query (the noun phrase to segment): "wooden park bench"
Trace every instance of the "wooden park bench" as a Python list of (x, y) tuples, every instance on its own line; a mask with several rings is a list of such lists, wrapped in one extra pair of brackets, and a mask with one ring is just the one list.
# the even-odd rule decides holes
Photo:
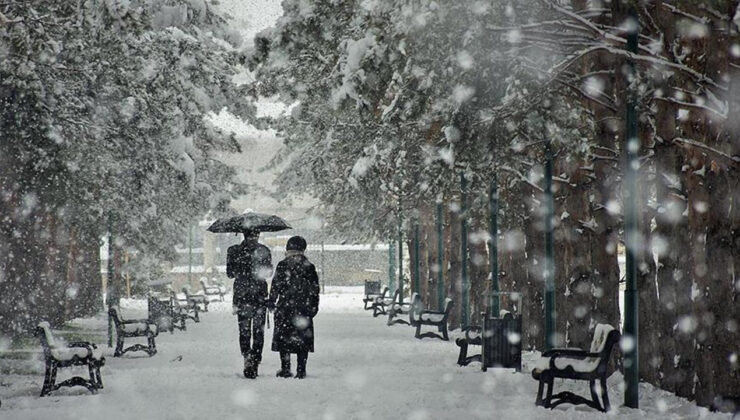
[(364, 280), (364, 293), (365, 297), (363, 298), (364, 308), (365, 310), (369, 310), (373, 309), (372, 305), (377, 297), (381, 294), (381, 281), (374, 281)]
[(409, 322), (401, 318), (396, 318), (400, 315), (408, 314), (411, 307), (411, 302), (403, 302), (401, 295), (401, 289), (396, 289), (390, 306), (387, 311), (388, 315), (388, 320), (387, 325), (393, 325), (399, 323), (408, 325)]
[[(553, 408), (563, 403), (578, 404), (585, 404), (595, 409), (605, 412), (610, 409), (607, 387), (606, 385), (608, 366), (613, 347), (620, 341), (620, 333), (610, 325), (602, 324), (596, 324), (593, 337), (589, 351), (570, 348), (556, 348), (545, 352), (536, 363), (532, 373), (533, 378), (539, 381), (538, 391), (535, 404), (549, 408)], [(568, 391), (561, 392), (553, 396), (553, 383), (555, 378), (562, 378), (588, 381), (591, 396), (591, 400), (585, 398)], [(598, 379), (600, 388), (597, 392), (595, 384)], [(546, 395), (543, 400), (543, 393), (545, 385), (547, 388)], [(603, 402), (599, 403), (599, 393)]]
[(393, 298), (388, 296), (389, 292), (389, 288), (385, 287), (380, 295), (376, 297), (374, 301), (371, 306), (371, 309), (373, 309), (373, 316), (376, 317), (387, 314), (386, 307), (391, 305)]
[[(412, 295), (411, 305), (409, 312), (409, 325), (416, 327), (415, 337), (418, 339), (427, 338), (438, 338), (447, 341), (449, 340), (447, 323), (450, 312), (453, 306), (453, 299), (445, 298), (445, 305), (443, 311), (424, 310), (422, 300), (417, 292)], [(421, 333), (421, 329), (424, 325), (436, 327), (441, 334), (430, 332)]]
[(174, 309), (171, 297), (165, 297), (154, 295), (148, 296), (148, 319), (157, 325), (158, 331), (169, 331), (172, 335), (175, 329), (186, 330), (185, 316), (179, 316), (174, 313)]
[(457, 338), (455, 341), (456, 345), (460, 348), (457, 364), (461, 366), (466, 366), (473, 362), (482, 362), (482, 353), (478, 353), (470, 356), (468, 356), (468, 349), (470, 345), (482, 346), (482, 326), (473, 326), (463, 327), (464, 337)]
[(197, 306), (199, 311), (204, 312), (208, 312), (208, 305), (210, 302), (207, 297), (207, 296), (199, 294), (191, 294), (189, 286), (184, 286), (182, 289), (186, 301), (193, 305)]
[(171, 299), (174, 317), (175, 320), (186, 319), (190, 319), (197, 323), (200, 322), (199, 317), (199, 309), (197, 304), (187, 299), (187, 297), (180, 298), (174, 290), (170, 289)]
[(224, 296), (226, 292), (226, 287), (221, 285), (209, 284), (206, 278), (204, 276), (199, 280), (202, 287), (204, 295), (209, 299), (212, 297), (217, 297), (220, 301), (224, 302)]
[[(158, 329), (157, 324), (147, 319), (132, 319), (126, 320), (121, 316), (120, 309), (116, 306), (111, 306), (109, 310), (109, 317), (114, 321), (116, 332), (116, 347), (114, 353), (114, 357), (120, 357), (127, 352), (132, 351), (143, 351), (152, 356), (157, 353), (155, 339), (158, 334)], [(124, 349), (124, 339), (135, 337), (147, 337), (147, 346), (138, 343), (130, 346)]]
[[(100, 367), (104, 365), (105, 361), (102, 350), (92, 343), (79, 341), (69, 343), (65, 346), (58, 344), (53, 336), (48, 322), (42, 321), (37, 326), (36, 333), (40, 340), (45, 360), (45, 376), (40, 397), (44, 396), (62, 387), (83, 386), (94, 394), (103, 387), (100, 371)], [(73, 366), (88, 366), (89, 379), (76, 376), (56, 384), (56, 377), (58, 369)]]

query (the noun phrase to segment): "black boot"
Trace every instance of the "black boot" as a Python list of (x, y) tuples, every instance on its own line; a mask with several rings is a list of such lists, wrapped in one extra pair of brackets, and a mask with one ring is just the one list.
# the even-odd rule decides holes
[(302, 379), (306, 377), (306, 366), (308, 354), (307, 352), (300, 352), (302, 353), (298, 353), (297, 360), (297, 367), (296, 378), (298, 379)]
[(252, 356), (248, 355), (245, 359), (244, 369), (243, 373), (246, 378), (252, 379), (256, 378), (257, 374), (257, 369), (256, 364)]
[(290, 362), (290, 353), (284, 352), (280, 352), (281, 369), (277, 371), (276, 375), (277, 377), (288, 378), (292, 377)]

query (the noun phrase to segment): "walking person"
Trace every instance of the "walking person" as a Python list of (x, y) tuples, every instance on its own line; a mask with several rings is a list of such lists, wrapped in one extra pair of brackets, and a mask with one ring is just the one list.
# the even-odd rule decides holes
[(268, 293), (267, 292), (267, 281), (272, 275), (273, 268), (269, 249), (258, 242), (260, 232), (248, 230), (244, 232), (244, 239), (242, 243), (229, 247), (227, 253), (227, 277), (234, 278), (233, 295), (233, 313), (237, 315), (239, 332), (239, 341), (241, 353), (244, 359), (244, 376), (254, 380), (258, 375), (258, 367), (261, 361), (264, 342), (264, 331)]
[(313, 319), (318, 312), (320, 287), (317, 273), (315, 267), (304, 254), (307, 245), (305, 239), (299, 236), (294, 236), (289, 239), (286, 246), (286, 257), (278, 263), (272, 283), (269, 300), (271, 308), (275, 310), (275, 325), (271, 351), (280, 352), (281, 367), (276, 376), (286, 378), (291, 377), (291, 353), (297, 354), (297, 363), (296, 378), (305, 378), (308, 353), (314, 351), (314, 332)]

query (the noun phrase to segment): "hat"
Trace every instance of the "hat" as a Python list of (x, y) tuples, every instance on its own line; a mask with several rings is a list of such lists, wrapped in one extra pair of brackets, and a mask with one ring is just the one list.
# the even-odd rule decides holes
[(305, 251), (307, 245), (306, 241), (303, 237), (299, 236), (293, 236), (287, 241), (286, 248), (287, 251), (295, 250), (296, 251)]

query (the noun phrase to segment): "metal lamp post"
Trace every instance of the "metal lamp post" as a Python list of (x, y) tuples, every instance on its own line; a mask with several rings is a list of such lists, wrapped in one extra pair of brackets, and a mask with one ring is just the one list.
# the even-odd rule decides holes
[(438, 310), (444, 310), (444, 302), (445, 298), (444, 287), (444, 260), (443, 256), (444, 252), (443, 225), (443, 204), (441, 199), (437, 201), (436, 210), (437, 215), (436, 219), (437, 237), (438, 244), (437, 249), (438, 271), (437, 276), (437, 290)]
[(463, 327), (469, 326), (469, 289), (470, 287), (467, 268), (468, 260), (467, 227), (467, 182), (464, 173), (461, 173), (461, 257), (462, 279), (462, 294), (461, 298), (462, 302), (461, 309), (461, 323)]
[(388, 256), (388, 286), (390, 290), (394, 290), (394, 286), (396, 273), (395, 262), (395, 245), (393, 241), (389, 241)]
[(398, 287), (400, 291), (400, 301), (403, 301), (404, 292), (403, 289), (404, 285), (403, 276), (403, 232), (400, 224), (399, 223), (398, 234), (398, 262), (399, 266), (398, 275)]
[[(625, 319), (623, 339), (630, 345), (623, 346), (625, 381), (625, 406), (638, 409), (639, 401), (638, 383), (639, 379), (638, 340), (638, 327), (639, 323), (638, 314), (637, 268), (635, 257), (639, 232), (637, 220), (636, 199), (638, 188), (637, 184), (638, 152), (640, 147), (637, 132), (637, 115), (634, 94), (628, 93), (626, 116), (625, 159), (623, 195), (625, 203), (625, 238), (626, 260), (626, 288), (624, 297)], [(633, 8), (630, 13), (633, 25), (627, 36), (627, 49), (632, 53), (637, 53), (639, 24)], [(631, 83), (634, 72), (633, 62), (628, 62), (627, 84)]]
[[(106, 302), (108, 310), (110, 310), (111, 306), (116, 305), (118, 293), (114, 278), (115, 265), (113, 260), (114, 250), (113, 243), (114, 239), (113, 230), (114, 220), (113, 212), (109, 210), (108, 219), (108, 242), (107, 247), (108, 251), (107, 272)], [(109, 316), (108, 321), (108, 346), (112, 348), (114, 344), (113, 331), (113, 321)]]
[(420, 283), (420, 229), (418, 221), (414, 226), (414, 287), (414, 291), (421, 296)]
[(553, 229), (554, 206), (552, 188), (552, 173), (553, 159), (550, 141), (545, 142), (545, 189), (544, 187), (545, 213), (544, 217), (545, 225), (545, 253), (544, 276), (545, 290), (544, 294), (545, 324), (545, 345), (547, 350), (554, 348), (554, 325), (555, 311), (554, 288), (554, 258)]
[(498, 203), (497, 178), (495, 172), (491, 181), (489, 196), (490, 203), (489, 204), (490, 230), (489, 249), (491, 284), (491, 289), (490, 306), (491, 310), (490, 315), (496, 317), (499, 313), (499, 295), (495, 294), (499, 291), (498, 266), (498, 262), (497, 233), (498, 229), (497, 225)]

